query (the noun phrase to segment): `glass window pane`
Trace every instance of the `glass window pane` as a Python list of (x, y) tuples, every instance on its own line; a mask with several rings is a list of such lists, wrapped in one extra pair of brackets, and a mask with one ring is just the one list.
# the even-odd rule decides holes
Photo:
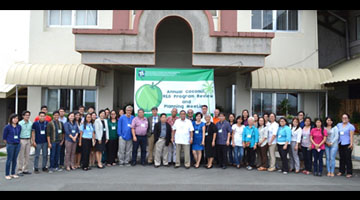
[(264, 113), (268, 113), (268, 114), (272, 112), (272, 93), (268, 92), (264, 92), (263, 95), (263, 101), (262, 106), (263, 104), (262, 112), (262, 116)]
[(262, 115), (261, 114), (261, 92), (253, 92), (252, 95), (252, 104), (253, 102), (252, 108), (253, 108), (252, 112), (254, 115), (254, 113)]
[(252, 20), (251, 18), (252, 25), (252, 29), (259, 29), (263, 28), (261, 26), (261, 10), (252, 10)]
[(88, 10), (87, 13), (87, 25), (97, 25), (97, 10)]
[(61, 25), (71, 25), (72, 17), (72, 11), (70, 10), (62, 10), (61, 13)]
[(298, 11), (296, 10), (289, 10), (288, 13), (288, 30), (298, 30)]
[(282, 104), (285, 102), (286, 98), (286, 94), (284, 93), (277, 93), (276, 96), (276, 115), (280, 115), (283, 116), (287, 114), (284, 112)]
[(73, 106), (72, 110), (74, 111), (78, 109), (79, 106), (83, 104), (83, 89), (73, 89)]
[(298, 104), (298, 95), (295, 93), (289, 93), (288, 95), (289, 107), (288, 114), (291, 115), (296, 115), (298, 111), (297, 112)]
[(77, 10), (76, 13), (76, 25), (87, 25), (85, 24), (86, 14), (86, 10)]
[(273, 17), (272, 10), (263, 10), (263, 30), (272, 30), (273, 28)]
[(64, 108), (66, 112), (69, 112), (70, 110), (70, 89), (60, 89), (60, 107)]
[(285, 10), (278, 10), (277, 13), (277, 30), (287, 30), (287, 11)]
[(48, 108), (48, 112), (52, 112), (58, 109), (58, 90), (56, 89), (48, 89), (48, 91), (47, 104), (46, 104)]
[(60, 10), (50, 10), (50, 20), (49, 25), (60, 25)]
[(96, 99), (96, 90), (84, 90), (85, 92), (85, 105), (84, 105), (87, 109), (90, 105), (91, 106), (95, 107)]

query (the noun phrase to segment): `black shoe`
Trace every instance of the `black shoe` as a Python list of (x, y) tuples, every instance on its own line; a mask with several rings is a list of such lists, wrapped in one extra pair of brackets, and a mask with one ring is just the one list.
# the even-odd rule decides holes
[(39, 174), (39, 169), (37, 168), (35, 168), (34, 171), (35, 174)]
[(186, 169), (190, 169), (190, 167), (185, 167)]
[(155, 168), (159, 168), (161, 166), (157, 165), (154, 165)]
[(26, 175), (31, 175), (32, 173), (27, 171), (22, 173)]
[(136, 166), (136, 163), (131, 163), (131, 166)]
[(43, 173), (44, 172), (48, 172), (48, 168), (44, 167), (46, 168), (42, 168)]
[(24, 174), (23, 172), (16, 174), (21, 177), (25, 175)]
[(226, 169), (227, 168), (226, 165), (223, 165), (222, 169)]

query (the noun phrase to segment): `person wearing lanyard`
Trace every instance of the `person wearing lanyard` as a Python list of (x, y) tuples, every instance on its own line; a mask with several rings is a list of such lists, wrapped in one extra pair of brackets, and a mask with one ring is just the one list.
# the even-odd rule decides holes
[(314, 176), (322, 176), (323, 164), (323, 155), (325, 148), (325, 144), (327, 136), (327, 130), (323, 128), (323, 123), (320, 119), (316, 119), (315, 122), (316, 127), (311, 130), (310, 139), (310, 140), (312, 144), (312, 152), (314, 160), (314, 173), (313, 171)]
[(138, 149), (140, 145), (141, 151), (141, 165), (145, 166), (146, 164), (145, 162), (146, 156), (147, 136), (148, 122), (147, 118), (144, 117), (144, 110), (140, 108), (138, 111), (138, 116), (134, 118), (134, 119), (131, 124), (131, 128), (133, 139), (132, 161), (131, 165), (134, 166), (136, 165)]
[(287, 154), (288, 154), (290, 147), (289, 149), (288, 145), (291, 144), (291, 135), (292, 133), (290, 128), (287, 124), (287, 120), (283, 117), (282, 116), (279, 120), (279, 123), (280, 125), (276, 135), (277, 139), (277, 145), (278, 149), (282, 162), (282, 169), (278, 171), (281, 172), (285, 175), (289, 173)]
[(19, 123), (20, 127), (21, 125), (20, 142), (21, 146), (17, 163), (18, 169), (18, 174), (19, 176), (23, 176), (25, 174), (30, 174), (32, 173), (28, 171), (28, 167), (30, 155), (31, 140), (30, 142), (32, 127), (32, 122), (29, 120), (30, 116), (30, 112), (28, 111), (23, 111), (22, 113), (23, 121), (22, 119)]
[(108, 128), (107, 119), (105, 119), (106, 115), (105, 114), (105, 110), (100, 110), (99, 113), (99, 118), (95, 120), (94, 127), (95, 131), (96, 141), (95, 147), (96, 153), (97, 166), (99, 169), (103, 169), (104, 167), (102, 164), (102, 155), (105, 148), (106, 143), (108, 142), (109, 136)]
[(64, 127), (63, 123), (58, 120), (59, 118), (59, 111), (54, 111), (53, 114), (53, 119), (50, 123), (49, 121), (46, 131), (47, 138), (48, 144), (49, 149), (50, 147), (50, 168), (49, 173), (53, 173), (55, 171), (59, 171), (60, 173), (63, 169), (59, 169), (60, 148), (60, 147), (64, 142)]
[(154, 166), (156, 168), (160, 166), (161, 162), (161, 154), (162, 156), (162, 161), (164, 166), (169, 166), (168, 163), (168, 145), (170, 144), (172, 128), (171, 127), (166, 121), (167, 117), (165, 113), (160, 114), (160, 120), (159, 122), (155, 124), (154, 131), (154, 142), (156, 143), (155, 147), (156, 149), (155, 153)]
[(34, 173), (39, 173), (38, 165), (40, 153), (41, 150), (42, 152), (42, 171), (44, 172), (48, 172), (48, 170), (46, 166), (47, 165), (48, 155), (48, 146), (46, 136), (46, 128), (48, 123), (45, 119), (46, 115), (47, 114), (43, 112), (39, 112), (39, 121), (33, 123), (32, 128), (32, 136), (33, 140), (32, 141), (32, 145), (35, 149), (34, 168)]
[(262, 171), (266, 171), (267, 169), (267, 159), (268, 161), (267, 155), (268, 145), (267, 141), (268, 133), (268, 126), (266, 126), (265, 119), (262, 117), (261, 116), (258, 120), (258, 127), (259, 137), (258, 150), (260, 159), (259, 166), (257, 169), (257, 170)]
[(276, 162), (275, 149), (276, 151), (276, 137), (279, 126), (279, 125), (276, 121), (276, 116), (274, 113), (270, 113), (269, 116), (270, 121), (268, 127), (268, 131), (269, 135), (268, 136), (269, 154), (269, 166), (268, 171), (270, 171), (271, 172), (276, 170), (275, 166)]
[(158, 112), (158, 108), (156, 107), (151, 108), (152, 116), (147, 118), (148, 120), (147, 140), (148, 140), (148, 163), (151, 164), (153, 163), (153, 156), (155, 148), (154, 145), (154, 129), (155, 125), (159, 120)]
[(79, 129), (74, 119), (75, 119), (75, 114), (72, 112), (71, 111), (68, 115), (68, 119), (64, 126), (65, 132), (65, 148), (66, 146), (65, 162), (66, 170), (69, 171), (70, 171), (70, 166), (72, 170), (75, 170), (75, 157), (76, 149), (79, 133)]
[(232, 125), (232, 131), (233, 129), (232, 136), (232, 144), (234, 151), (234, 160), (237, 168), (240, 169), (240, 163), (242, 159), (243, 153), (242, 137), (244, 128), (246, 126), (242, 125), (242, 117), (240, 116), (239, 115), (236, 119), (236, 124)]
[[(171, 142), (168, 147), (168, 163), (171, 164), (175, 164), (176, 160), (176, 144), (173, 142)], [(171, 111), (171, 117), (170, 115), (167, 119), (167, 123), (172, 127), (177, 119), (180, 117), (176, 116), (178, 112), (176, 108), (173, 108)]]
[(206, 114), (205, 118), (204, 116), (206, 122), (205, 127), (205, 153), (207, 160), (207, 164), (206, 168), (209, 169), (213, 167), (213, 162), (215, 154), (215, 145), (216, 137), (218, 130), (216, 126), (212, 121), (211, 123), (211, 116), (207, 114)]
[[(80, 168), (81, 154), (81, 150), (82, 150), (80, 146), (79, 147), (79, 142), (77, 142), (75, 157), (75, 169)], [(84, 117), (81, 116), (83, 115), (79, 112), (75, 112), (75, 122), (77, 125), (80, 131), (80, 126), (83, 122)], [(80, 138), (80, 136), (77, 137)], [(80, 111), (80, 106), (79, 109)]]
[(339, 131), (339, 148), (340, 162), (338, 176), (345, 174), (345, 167), (346, 169), (346, 177), (351, 179), (352, 175), (352, 158), (351, 158), (353, 147), (353, 141), (354, 141), (353, 137), (355, 129), (355, 127), (349, 122), (350, 118), (348, 114), (345, 112), (342, 116), (342, 123), (337, 123), (337, 127)]
[[(65, 154), (65, 147), (66, 149), (65, 144), (66, 146), (65, 142), (66, 143), (65, 141), (64, 143), (59, 146), (61, 146), (60, 149), (60, 159), (59, 157), (60, 162), (59, 166), (62, 170), (64, 168)], [(59, 120), (64, 126), (67, 121), (67, 119), (65, 115), (66, 113), (65, 114), (65, 109), (63, 108), (61, 108), (57, 111), (59, 111)]]
[[(3, 133), (3, 140), (6, 145), (7, 157), (5, 171), (5, 180), (9, 180), (13, 178), (19, 178), (19, 176), (15, 174), (16, 170), (17, 159), (21, 144), (20, 143), (20, 137), (21, 127), (18, 123), (18, 115), (14, 113), (12, 114), (11, 114), (9, 118), (8, 125), (5, 126)], [(11, 168), (11, 176), (10, 173), (10, 166)]]
[(255, 156), (256, 156), (255, 152), (257, 148), (257, 145), (259, 141), (259, 134), (258, 130), (254, 125), (255, 122), (253, 117), (249, 117), (248, 120), (248, 125), (244, 128), (242, 137), (243, 148), (244, 146), (247, 156), (246, 164), (247, 162), (248, 164), (247, 169), (250, 170), (251, 170), (255, 167)]
[(303, 154), (304, 160), (304, 164), (305, 168), (302, 173), (309, 175), (312, 170), (312, 163), (311, 144), (310, 138), (311, 124), (311, 119), (310, 117), (306, 117), (304, 120), (304, 126), (302, 129), (301, 150)]
[(191, 164), (190, 159), (190, 146), (193, 142), (193, 134), (194, 128), (190, 120), (186, 118), (186, 113), (183, 109), (180, 112), (180, 119), (177, 119), (174, 124), (172, 128), (172, 142), (176, 144), (176, 159), (175, 168), (181, 167), (180, 166), (180, 155), (182, 150), (184, 151), (185, 167), (187, 169), (189, 169)]
[(192, 151), (195, 161), (196, 162), (194, 166), (195, 168), (199, 168), (202, 155), (202, 150), (204, 149), (205, 143), (205, 123), (203, 122), (201, 122), (202, 116), (201, 112), (197, 112), (195, 115), (195, 119), (197, 120), (192, 122), (194, 128), (193, 141), (192, 147)]
[(339, 131), (338, 130), (337, 125), (336, 127), (333, 120), (331, 117), (327, 117), (326, 120), (326, 128), (328, 135), (325, 148), (326, 156), (326, 162), (327, 172), (328, 172), (327, 176), (332, 177), (336, 176), (335, 175), (334, 173), (335, 169), (335, 165), (336, 161), (335, 161), (338, 148)]
[(226, 169), (227, 161), (227, 149), (230, 143), (230, 138), (232, 131), (232, 127), (231, 129), (230, 123), (225, 120), (225, 114), (221, 112), (219, 115), (219, 117), (220, 121), (216, 124), (217, 130), (218, 128), (218, 133), (216, 136), (216, 145), (217, 155), (219, 167)]
[(106, 145), (107, 159), (106, 164), (107, 162), (107, 166), (115, 166), (116, 164), (115, 159), (117, 154), (118, 144), (117, 126), (118, 126), (117, 118), (117, 114), (115, 110), (112, 110), (110, 113), (110, 118), (111, 119), (107, 120), (109, 129), (109, 140), (107, 144)]
[(117, 133), (119, 137), (119, 164), (120, 166), (127, 165), (125, 166), (130, 166), (131, 153), (132, 151), (133, 146), (131, 128), (131, 124), (135, 116), (131, 115), (133, 108), (131, 105), (127, 106), (125, 110), (126, 114), (122, 115), (118, 121), (118, 126)]
[(82, 149), (81, 154), (81, 166), (84, 171), (86, 171), (90, 169), (89, 166), (89, 161), (91, 149), (94, 143), (95, 138), (95, 134), (94, 129), (92, 123), (92, 118), (90, 113), (87, 113), (84, 118), (84, 122), (80, 127), (80, 132), (79, 145)]
[(298, 150), (301, 139), (302, 129), (299, 125), (300, 125), (299, 120), (297, 117), (294, 117), (292, 121), (291, 128), (292, 133), (291, 142), (291, 149), (289, 150), (290, 160), (290, 171), (294, 170), (295, 168), (295, 173), (299, 173), (300, 169), (300, 162), (298, 154)]

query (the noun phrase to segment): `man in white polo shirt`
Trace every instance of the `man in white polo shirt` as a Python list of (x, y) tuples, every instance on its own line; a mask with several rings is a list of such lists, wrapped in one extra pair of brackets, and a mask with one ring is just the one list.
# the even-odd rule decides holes
[(183, 109), (181, 112), (180, 110), (180, 119), (177, 119), (174, 124), (172, 128), (172, 142), (175, 142), (176, 146), (176, 159), (175, 168), (181, 167), (180, 166), (180, 157), (181, 151), (183, 148), (184, 152), (185, 164), (185, 168), (188, 169), (190, 168), (190, 146), (192, 143), (193, 133), (194, 129), (192, 124), (190, 120), (186, 118), (186, 113)]

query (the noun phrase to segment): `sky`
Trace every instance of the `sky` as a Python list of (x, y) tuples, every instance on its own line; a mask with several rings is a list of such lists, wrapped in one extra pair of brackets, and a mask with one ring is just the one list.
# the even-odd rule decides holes
[(3, 80), (6, 73), (2, 73), (12, 64), (16, 62), (28, 62), (29, 33), (30, 11), (26, 10), (0, 10), (0, 57), (0, 83), (1, 85)]

